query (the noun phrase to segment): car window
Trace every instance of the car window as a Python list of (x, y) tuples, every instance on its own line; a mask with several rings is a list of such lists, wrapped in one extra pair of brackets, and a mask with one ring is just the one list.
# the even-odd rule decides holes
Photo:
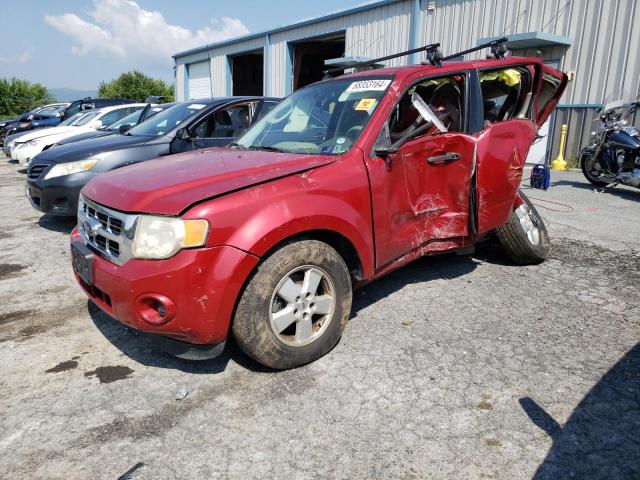
[(251, 124), (252, 112), (252, 104), (248, 103), (224, 108), (216, 111), (195, 127), (192, 134), (196, 138), (234, 138), (244, 133)]
[(279, 102), (273, 101), (264, 101), (259, 113), (259, 114), (256, 120), (260, 119), (268, 113), (274, 108), (278, 105)]
[(138, 107), (133, 108), (124, 108), (111, 111), (107, 113), (100, 118), (99, 119), (103, 126), (108, 126), (123, 118), (129, 114), (136, 109), (141, 109)]
[(174, 129), (186, 119), (207, 106), (207, 104), (195, 102), (185, 102), (173, 106), (157, 114), (151, 118), (144, 121), (130, 130), (128, 134), (133, 135), (154, 136), (163, 135)]
[(108, 126), (108, 130), (113, 131), (118, 131), (120, 126), (125, 125), (129, 125), (131, 126), (136, 125), (139, 120), (143, 110), (139, 110), (132, 113), (124, 117)]
[(81, 103), (80, 101), (74, 101), (65, 111), (65, 116), (68, 118), (76, 114), (80, 111), (80, 107)]
[(531, 76), (528, 69), (520, 67), (512, 67), (495, 70), (481, 71), (479, 75), (482, 95), (485, 125), (517, 118), (524, 118), (529, 116), (531, 94)]
[(388, 145), (399, 139), (413, 128), (420, 126), (424, 121), (412, 101), (412, 95), (417, 94), (427, 105), (448, 131), (455, 132), (462, 131), (464, 127), (464, 76), (459, 74), (446, 77), (426, 79), (412, 86), (403, 96), (393, 109), (388, 122), (388, 131), (382, 132), (389, 137), (379, 139), (378, 144)]
[(76, 126), (82, 126), (87, 124), (93, 120), (100, 112), (98, 111), (94, 111), (87, 113), (76, 121), (74, 124)]
[(59, 126), (63, 126), (74, 125), (74, 124), (78, 119), (84, 115), (86, 114), (79, 112), (72, 116), (61, 122), (60, 122)]
[(539, 117), (543, 116), (543, 110), (554, 97), (561, 85), (561, 80), (547, 73), (543, 75), (540, 94), (538, 95)]
[(336, 155), (346, 153), (357, 140), (372, 116), (392, 81), (392, 77), (361, 77), (352, 79), (338, 79), (314, 84), (299, 90), (281, 102), (260, 120), (237, 142), (238, 148), (259, 149), (274, 149), (282, 151), (296, 153)]

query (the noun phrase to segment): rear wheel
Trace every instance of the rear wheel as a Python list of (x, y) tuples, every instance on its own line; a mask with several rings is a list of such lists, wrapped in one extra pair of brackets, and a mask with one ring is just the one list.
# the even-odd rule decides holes
[(287, 244), (277, 250), (262, 262), (244, 290), (237, 308), (233, 324), (233, 333), (242, 350), (258, 362), (275, 369), (290, 369), (309, 363), (323, 356), (334, 347), (339, 340), (350, 314), (352, 297), (352, 288), (348, 269), (342, 258), (331, 246), (317, 240), (304, 240)]
[(524, 193), (518, 192), (523, 202), (511, 215), (506, 223), (496, 230), (497, 237), (508, 255), (515, 263), (523, 265), (540, 263), (546, 259), (550, 250), (550, 243), (548, 233), (543, 221), (536, 209)]

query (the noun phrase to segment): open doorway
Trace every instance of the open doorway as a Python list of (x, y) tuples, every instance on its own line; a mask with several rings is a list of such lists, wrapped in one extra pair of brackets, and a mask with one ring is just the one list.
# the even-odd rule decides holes
[(323, 75), (323, 71), (327, 68), (324, 64), (325, 60), (342, 57), (345, 51), (345, 33), (339, 33), (323, 37), (292, 43), (293, 91), (315, 82), (322, 80)]
[(264, 55), (262, 50), (259, 50), (229, 57), (232, 85), (232, 95), (237, 96), (263, 96), (263, 81)]

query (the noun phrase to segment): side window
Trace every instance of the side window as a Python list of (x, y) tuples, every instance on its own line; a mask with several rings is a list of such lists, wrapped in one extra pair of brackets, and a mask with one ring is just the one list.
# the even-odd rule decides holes
[(479, 72), (483, 104), (484, 120), (485, 125), (517, 118), (530, 118), (531, 95), (531, 78), (529, 70), (525, 68), (512, 68), (484, 71)]
[[(458, 132), (464, 130), (464, 110), (465, 106), (464, 97), (464, 75), (454, 75), (446, 77), (426, 79), (412, 86), (403, 96), (393, 109), (388, 123), (383, 130), (377, 144), (381, 145), (390, 144), (398, 140), (410, 131), (422, 125), (424, 120), (412, 102), (412, 95), (417, 94), (450, 132)], [(436, 129), (432, 127), (427, 133), (435, 133)]]
[(278, 105), (278, 102), (270, 101), (264, 101), (262, 106), (260, 110), (258, 118), (255, 120), (258, 120), (264, 116), (271, 111), (274, 107)]
[(540, 94), (538, 96), (539, 117), (541, 117), (545, 108), (549, 102), (553, 99), (561, 85), (561, 80), (547, 73), (543, 75)]
[(200, 124), (195, 127), (194, 132), (195, 137), (200, 138), (233, 138), (237, 137), (246, 131), (251, 124), (252, 112), (252, 104), (242, 104), (222, 109), (215, 112), (203, 120)]

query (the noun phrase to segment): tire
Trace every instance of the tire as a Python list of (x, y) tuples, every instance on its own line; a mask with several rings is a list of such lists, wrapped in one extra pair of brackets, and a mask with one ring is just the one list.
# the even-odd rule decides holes
[(591, 172), (591, 168), (588, 164), (593, 158), (595, 151), (591, 149), (584, 149), (580, 155), (580, 163), (583, 174), (590, 183), (596, 187), (603, 188), (611, 183), (601, 180)]
[(523, 192), (518, 192), (524, 203), (511, 214), (507, 223), (497, 228), (496, 233), (501, 244), (508, 255), (516, 264), (523, 265), (539, 264), (547, 258), (550, 250), (550, 243), (548, 233), (543, 221), (535, 207)]
[[(338, 342), (349, 318), (352, 300), (352, 286), (348, 268), (340, 255), (330, 246), (317, 240), (301, 240), (286, 244), (275, 251), (260, 264), (246, 286), (240, 298), (233, 321), (232, 332), (238, 344), (245, 353), (258, 362), (268, 367), (281, 370), (295, 368), (312, 362), (328, 353)], [(317, 285), (314, 291), (313, 284)]]

